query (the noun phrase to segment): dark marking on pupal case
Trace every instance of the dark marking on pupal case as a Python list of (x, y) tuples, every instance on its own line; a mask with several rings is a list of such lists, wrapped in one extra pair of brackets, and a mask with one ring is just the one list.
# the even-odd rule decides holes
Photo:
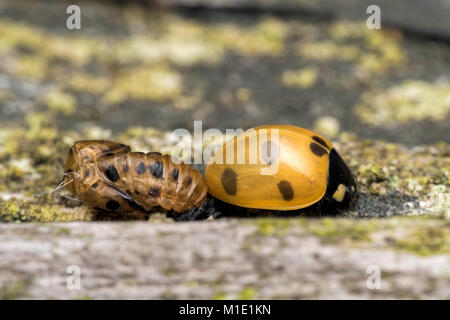
[(160, 196), (160, 192), (159, 188), (155, 187), (151, 187), (148, 193), (148, 195), (149, 195), (155, 198), (159, 197)]
[(320, 145), (314, 142), (313, 142), (311, 143), (310, 144), (310, 149), (316, 156), (321, 157), (326, 154), (327, 154), (327, 150), (325, 149)]
[(146, 167), (144, 162), (139, 162), (136, 168), (136, 173), (140, 175), (144, 174), (146, 170)]
[(115, 182), (119, 179), (119, 175), (116, 169), (113, 165), (110, 165), (105, 172), (106, 177), (110, 180), (110, 181)]
[(285, 201), (289, 201), (293, 199), (294, 197), (294, 191), (292, 187), (291, 183), (285, 180), (281, 180), (277, 185), (280, 192), (282, 196)]
[(236, 172), (232, 169), (230, 168), (226, 168), (223, 172), (221, 178), (221, 182), (223, 187), (227, 194), (232, 195), (236, 195), (237, 191), (237, 176)]
[(163, 163), (161, 162), (156, 162), (150, 166), (150, 171), (153, 176), (157, 178), (161, 178), (163, 174)]
[(111, 211), (116, 211), (120, 206), (120, 205), (117, 201), (113, 200), (109, 200), (106, 204), (106, 208)]
[(177, 169), (173, 169), (172, 174), (173, 180), (176, 181), (178, 180), (179, 172), (179, 170)]

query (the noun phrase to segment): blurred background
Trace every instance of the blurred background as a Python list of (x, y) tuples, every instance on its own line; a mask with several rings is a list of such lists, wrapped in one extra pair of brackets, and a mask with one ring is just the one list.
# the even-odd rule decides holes
[[(220, 0), (88, 1), (0, 0), (0, 223), (0, 299), (31, 298), (109, 299), (120, 298), (173, 299), (183, 298), (226, 299), (448, 298), (449, 294), (450, 131), (450, 0), (393, 0)], [(228, 218), (192, 223), (177, 223), (161, 214), (150, 215), (149, 221), (129, 223), (84, 223), (75, 221), (142, 219), (133, 215), (114, 217), (99, 214), (63, 193), (35, 195), (52, 189), (61, 181), (67, 149), (77, 140), (94, 139), (116, 140), (131, 146), (133, 150), (170, 152), (176, 143), (171, 132), (178, 128), (193, 129), (194, 120), (203, 120), (203, 129), (247, 128), (270, 123), (292, 124), (314, 130), (328, 136), (360, 181), (361, 195), (358, 204), (337, 218), (310, 217), (235, 219)], [(82, 290), (66, 290), (67, 265), (79, 265), (83, 271)], [(380, 266), (383, 275), (382, 290), (369, 290), (366, 284), (368, 265)], [(81, 30), (68, 30), (66, 8), (74, 3), (81, 8)], [(381, 30), (367, 29), (368, 5), (381, 7)], [(393, 217), (389, 219), (358, 219), (369, 218)], [(42, 224), (24, 222), (59, 222)]]
[[(449, 141), (450, 87), (450, 42), (449, 1), (433, 1), (433, 5), (423, 1), (378, 1), (226, 0), (204, 1), (197, 0), (145, 1), (78, 1), (81, 11), (81, 30), (68, 30), (66, 26), (66, 8), (72, 1), (15, 1), (1, 0), (0, 5), (0, 118), (2, 128), (23, 126), (41, 117), (63, 130), (123, 132), (127, 130), (152, 127), (167, 131), (182, 127), (192, 129), (194, 120), (203, 120), (204, 128), (246, 128), (269, 123), (286, 123), (317, 130), (332, 138), (341, 131), (349, 131), (363, 138), (372, 138), (412, 145)], [(377, 3), (381, 9), (381, 31), (366, 28), (367, 6)]]

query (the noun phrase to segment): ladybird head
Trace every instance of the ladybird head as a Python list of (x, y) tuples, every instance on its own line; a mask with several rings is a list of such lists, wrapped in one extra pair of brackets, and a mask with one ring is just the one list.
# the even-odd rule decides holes
[(359, 195), (359, 188), (357, 180), (341, 157), (333, 147), (329, 155), (329, 166), (328, 183), (326, 193), (327, 198), (331, 200), (336, 206), (344, 208), (353, 206), (357, 200)]

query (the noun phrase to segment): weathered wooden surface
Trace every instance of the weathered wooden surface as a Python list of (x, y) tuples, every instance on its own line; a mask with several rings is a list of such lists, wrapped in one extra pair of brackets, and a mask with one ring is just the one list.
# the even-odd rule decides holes
[[(450, 67), (448, 1), (404, 1), (338, 0), (305, 1), (173, 0), (183, 6), (164, 8), (143, 5), (144, 1), (79, 1), (82, 14), (82, 30), (68, 30), (65, 24), (67, 3), (47, 0), (0, 1), (0, 298), (401, 298), (449, 298), (449, 224), (444, 218), (415, 218), (410, 216), (441, 214), (450, 217), (449, 79)], [(32, 197), (35, 193), (49, 191), (59, 183), (67, 150), (76, 140), (105, 139), (126, 143), (136, 151), (170, 153), (175, 144), (171, 131), (180, 127), (193, 131), (193, 120), (204, 120), (203, 129), (247, 128), (268, 123), (286, 123), (313, 129), (329, 137), (359, 179), (362, 195), (356, 207), (343, 213), (346, 219), (226, 219), (193, 223), (103, 222), (90, 209), (63, 194)], [(366, 29), (367, 5), (382, 3), (382, 30)], [(83, 273), (80, 291), (66, 288), (67, 266), (78, 265)], [(381, 290), (369, 290), (366, 286), (368, 265), (378, 265), (382, 273)], [(206, 5), (205, 11), (185, 7), (191, 3)], [(211, 9), (212, 5), (235, 7), (235, 9)]]
[[(449, 298), (449, 259), (444, 254), (422, 257), (409, 253), (386, 249), (385, 242), (393, 241), (401, 228), (376, 233), (366, 245), (351, 249), (348, 245), (350, 238), (341, 238), (335, 243), (331, 243), (311, 233), (311, 227), (301, 227), (305, 222), (289, 226), (277, 223), (271, 230), (270, 224), (256, 223), (251, 220), (223, 220), (186, 223), (151, 223), (147, 222), (119, 223), (85, 223), (0, 225), (0, 298), (103, 299), (123, 298), (128, 299), (195, 298), (255, 298), (259, 299), (276, 298), (374, 298), (378, 299), (399, 298)], [(69, 290), (66, 285), (69, 275), (66, 271), (72, 264), (81, 268), (81, 290)], [(368, 290), (366, 283), (368, 278), (367, 269), (369, 265), (379, 266), (381, 273), (381, 289)]]

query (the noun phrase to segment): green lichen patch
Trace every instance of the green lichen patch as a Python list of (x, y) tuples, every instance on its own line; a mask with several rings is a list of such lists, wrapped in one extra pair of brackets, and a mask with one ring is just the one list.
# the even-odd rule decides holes
[[(342, 133), (334, 144), (356, 175), (360, 185), (361, 199), (355, 208), (356, 214), (364, 212), (374, 212), (379, 204), (389, 206), (390, 199), (402, 202), (400, 206), (396, 204), (392, 208), (378, 209), (388, 211), (389, 215), (396, 214), (415, 214), (448, 211), (450, 196), (450, 146), (444, 142), (426, 146), (408, 147), (398, 144), (369, 140), (362, 141), (349, 134)], [(376, 198), (379, 202), (373, 202)]]
[(369, 221), (360, 221), (357, 223), (351, 220), (325, 218), (320, 220), (308, 222), (306, 225), (306, 230), (317, 236), (325, 243), (340, 243), (349, 242), (358, 243), (371, 241), (371, 232), (375, 230), (376, 224), (372, 223)]
[[(63, 206), (53, 205), (44, 205), (36, 203), (32, 203), (25, 200), (19, 200), (14, 199), (10, 200), (0, 200), (0, 222), (12, 222), (16, 223), (33, 222), (58, 222), (81, 221), (90, 221), (94, 220), (96, 216), (95, 213), (82, 207), (80, 208), (68, 208)], [(59, 230), (58, 232), (64, 233), (69, 230)]]
[(128, 70), (122, 73), (116, 78), (111, 87), (103, 98), (107, 103), (112, 104), (120, 103), (126, 99), (147, 99), (159, 101), (170, 99), (179, 95), (182, 91), (182, 79), (180, 75), (169, 68), (161, 66), (156, 67), (141, 67), (134, 69)]
[(295, 217), (285, 218), (256, 218), (247, 222), (255, 227), (255, 231), (249, 235), (245, 244), (245, 249), (259, 250), (257, 239), (261, 236), (275, 237), (281, 240), (285, 237), (301, 234), (311, 236), (316, 236), (322, 244), (350, 248), (392, 249), (412, 253), (423, 256), (442, 254), (448, 254), (450, 249), (450, 226), (448, 218), (444, 215), (434, 214), (416, 216), (396, 217), (388, 219), (380, 219), (330, 218)]
[(237, 298), (239, 300), (251, 300), (256, 299), (257, 294), (255, 288), (251, 287), (245, 287), (238, 293)]
[(283, 72), (282, 77), (282, 81), (284, 85), (288, 87), (309, 88), (313, 87), (317, 81), (318, 75), (317, 71), (313, 68), (308, 68), (297, 70), (288, 70)]
[(232, 24), (223, 24), (212, 28), (207, 37), (214, 43), (217, 43), (226, 48), (242, 54), (251, 55), (261, 55), (278, 56), (283, 53), (284, 45), (284, 40), (287, 34), (288, 28), (286, 23), (276, 18), (263, 18), (256, 26), (246, 29), (238, 27)]
[(257, 228), (256, 234), (263, 235), (263, 236), (280, 235), (285, 234), (288, 232), (291, 222), (289, 219), (264, 218), (263, 218), (260, 218), (255, 220), (255, 221)]
[(395, 126), (399, 123), (405, 123), (423, 120), (440, 121), (444, 120), (450, 113), (450, 84), (446, 82), (432, 83), (416, 80), (409, 80), (390, 88), (367, 93), (362, 96), (361, 102), (357, 107), (355, 111), (363, 122), (374, 126), (381, 127), (390, 128)]
[(222, 292), (218, 292), (214, 294), (212, 298), (214, 300), (225, 300), (229, 299), (229, 295), (226, 293)]
[(60, 90), (56, 88), (52, 88), (54, 89), (48, 91), (44, 97), (45, 104), (46, 104), (49, 110), (53, 112), (60, 113), (66, 116), (69, 116), (75, 113), (77, 101), (73, 96)]
[(406, 63), (406, 54), (402, 48), (401, 43), (401, 37), (400, 33), (390, 30), (370, 30), (362, 23), (347, 21), (339, 21), (326, 28), (331, 38), (321, 39), (313, 39), (299, 42), (297, 46), (297, 53), (304, 58), (314, 61), (326, 62), (327, 61), (341, 61), (353, 63), (352, 73), (361, 78), (369, 78), (387, 73), (390, 69), (400, 67)]
[(14, 300), (19, 299), (27, 294), (28, 288), (30, 287), (31, 283), (30, 281), (26, 280), (19, 280), (9, 284), (7, 284), (1, 287), (0, 288), (0, 301), (3, 300)]
[(436, 254), (450, 254), (450, 223), (447, 222), (447, 224), (443, 226), (431, 226), (414, 230), (401, 239), (396, 239), (393, 244), (395, 248), (415, 253), (415, 254), (425, 256)]

